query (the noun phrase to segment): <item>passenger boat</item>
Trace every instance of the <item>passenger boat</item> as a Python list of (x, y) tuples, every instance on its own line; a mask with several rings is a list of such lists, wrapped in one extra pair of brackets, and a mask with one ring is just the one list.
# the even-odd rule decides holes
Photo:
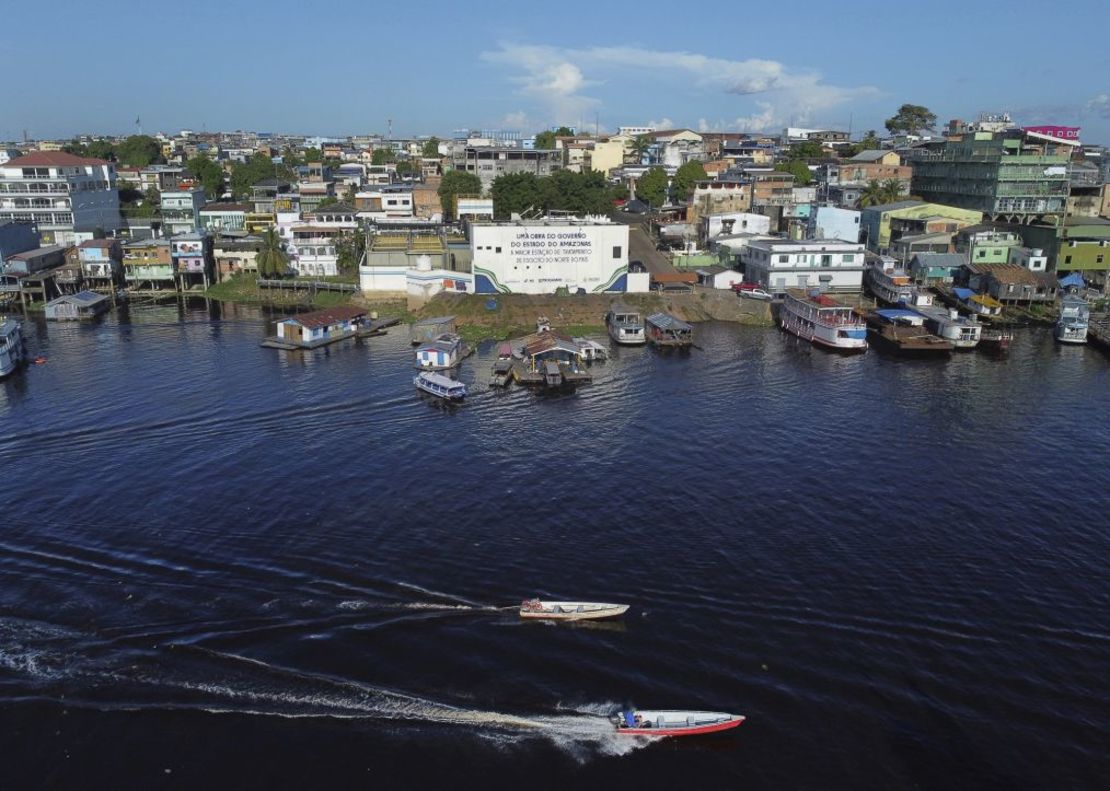
[(21, 324), (16, 320), (0, 316), (0, 378), (6, 377), (15, 371), (26, 359), (26, 351)]
[(621, 604), (586, 602), (568, 602), (546, 601), (538, 599), (529, 599), (522, 602), (520, 609), (520, 617), (527, 619), (564, 620), (594, 620), (617, 617), (625, 613), (630, 605)]
[(513, 363), (511, 359), (500, 358), (492, 365), (489, 381), (490, 386), (497, 387), (504, 387), (508, 385), (512, 378), (512, 371)]
[(665, 347), (689, 347), (693, 342), (693, 326), (668, 313), (660, 312), (648, 316), (645, 321), (645, 330), (648, 341), (654, 345)]
[(953, 343), (957, 349), (971, 349), (978, 345), (983, 327), (975, 317), (962, 316), (957, 309), (949, 309), (939, 306), (919, 306), (913, 309), (925, 318), (925, 327), (931, 332)]
[(736, 728), (746, 720), (744, 716), (730, 713), (680, 710), (626, 710), (615, 713), (610, 718), (616, 728), (618, 734), (633, 736), (683, 736), (704, 735)]
[(626, 345), (643, 345), (646, 341), (644, 326), (639, 311), (626, 305), (614, 304), (604, 318), (609, 335), (616, 343)]
[(872, 294), (881, 302), (893, 307), (904, 306), (910, 307), (934, 304), (932, 294), (917, 286), (908, 272), (901, 266), (890, 260), (885, 260), (880, 263), (871, 264), (865, 272), (867, 285)]
[(420, 372), (414, 378), (413, 383), (419, 390), (449, 401), (459, 401), (464, 399), (467, 394), (467, 389), (465, 384), (442, 374), (431, 372)]
[(867, 347), (867, 327), (852, 308), (827, 295), (819, 293), (810, 293), (800, 289), (788, 289), (780, 310), (779, 320), (783, 329), (814, 344), (833, 350), (851, 352), (865, 351)]
[(1058, 342), (1072, 344), (1085, 344), (1087, 340), (1090, 312), (1087, 301), (1078, 295), (1068, 294), (1062, 298), (1060, 314), (1054, 328), (1054, 336)]
[(929, 332), (924, 328), (925, 318), (914, 311), (903, 308), (876, 309), (867, 315), (870, 343), (877, 348), (902, 356), (913, 357), (948, 357), (954, 348), (953, 343)]

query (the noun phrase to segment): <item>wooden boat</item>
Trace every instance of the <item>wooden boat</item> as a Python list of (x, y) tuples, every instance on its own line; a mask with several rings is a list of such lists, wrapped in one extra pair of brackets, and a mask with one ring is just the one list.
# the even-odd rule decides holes
[(727, 713), (679, 710), (627, 710), (618, 712), (611, 717), (618, 734), (633, 736), (684, 736), (703, 735), (736, 728), (746, 720), (745, 716)]
[(877, 348), (900, 356), (913, 357), (946, 357), (951, 353), (954, 347), (953, 343), (929, 332), (924, 328), (925, 318), (912, 310), (893, 308), (870, 311), (866, 316), (871, 344)]
[(467, 389), (465, 384), (442, 374), (431, 372), (420, 372), (414, 378), (413, 383), (419, 390), (449, 401), (459, 401), (464, 399), (467, 394)]
[(622, 604), (587, 602), (567, 602), (545, 601), (538, 599), (529, 599), (522, 602), (520, 609), (520, 617), (527, 619), (566, 620), (593, 620), (617, 617), (628, 611), (629, 605)]
[(867, 328), (852, 308), (827, 295), (802, 289), (788, 289), (779, 313), (779, 323), (784, 330), (823, 348), (847, 352), (862, 352), (867, 350)]
[(509, 358), (500, 358), (492, 365), (489, 381), (490, 386), (495, 387), (504, 387), (508, 385), (512, 378), (513, 361)]
[(654, 345), (668, 347), (687, 347), (693, 344), (693, 326), (668, 313), (660, 312), (648, 316), (645, 321), (647, 340)]
[(1001, 327), (984, 327), (981, 333), (979, 347), (985, 351), (997, 353), (1003, 353), (1007, 351), (1013, 338), (1013, 334), (1011, 330)]

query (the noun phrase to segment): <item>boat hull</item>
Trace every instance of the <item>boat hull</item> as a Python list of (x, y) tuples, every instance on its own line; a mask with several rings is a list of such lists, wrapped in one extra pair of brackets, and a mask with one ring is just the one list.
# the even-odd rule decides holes
[(618, 617), (622, 615), (629, 609), (629, 605), (619, 604), (583, 602), (553, 602), (539, 601), (532, 607), (522, 606), (519, 614), (522, 619), (549, 620), (599, 620)]
[(646, 336), (642, 328), (636, 329), (619, 327), (611, 325), (608, 329), (608, 334), (613, 341), (621, 345), (644, 345), (647, 341)]
[[(740, 726), (747, 719), (741, 715), (712, 712), (696, 712), (674, 711), (650, 712), (639, 712), (645, 720), (652, 722), (651, 727), (621, 727), (617, 719), (617, 734), (629, 736), (668, 737), (701, 736), (731, 730)], [(662, 725), (658, 724), (662, 715)], [(692, 724), (680, 724), (684, 721)]]

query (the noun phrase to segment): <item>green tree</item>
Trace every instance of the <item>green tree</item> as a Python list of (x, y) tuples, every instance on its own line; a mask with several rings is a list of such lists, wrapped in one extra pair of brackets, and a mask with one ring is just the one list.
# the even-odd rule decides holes
[(643, 158), (650, 148), (653, 142), (651, 136), (644, 134), (636, 137), (631, 141), (630, 149), (636, 163), (642, 162)]
[(133, 208), (143, 199), (143, 193), (139, 190), (137, 185), (132, 182), (123, 180), (117, 182), (117, 187), (121, 208)]
[(475, 174), (457, 170), (450, 170), (443, 174), (438, 191), (445, 218), (450, 219), (455, 219), (455, 202), (457, 196), (480, 196), (482, 192), (481, 179)]
[(356, 271), (362, 259), (366, 249), (366, 235), (361, 229), (339, 235), (336, 242), (337, 266), (340, 272), (349, 273)]
[(559, 126), (554, 132), (555, 137), (569, 137), (574, 136), (574, 132), (569, 127), (565, 126)]
[(281, 240), (275, 229), (271, 228), (265, 232), (261, 248), (257, 255), (256, 261), (258, 268), (259, 275), (264, 278), (273, 277), (281, 278), (287, 274), (289, 260)]
[(914, 135), (934, 127), (937, 119), (936, 115), (923, 106), (910, 104), (903, 104), (895, 115), (885, 121), (885, 127), (892, 134), (904, 133)]
[(656, 166), (649, 169), (636, 183), (635, 191), (637, 198), (646, 202), (654, 208), (660, 208), (664, 203), (668, 185), (668, 178), (665, 170), (661, 167)]
[(128, 137), (114, 149), (119, 162), (125, 165), (135, 167), (144, 167), (162, 161), (161, 146), (158, 141), (148, 135), (133, 135)]
[(884, 204), (886, 201), (883, 186), (878, 180), (871, 180), (861, 191), (859, 199), (857, 201), (857, 207), (862, 208)]
[(539, 177), (532, 173), (523, 172), (505, 174), (495, 179), (490, 188), (490, 196), (493, 200), (495, 219), (507, 219), (514, 213), (521, 213), (531, 210), (544, 211), (544, 200)]
[(539, 133), (535, 136), (534, 148), (540, 150), (551, 150), (555, 148), (556, 144), (556, 135), (554, 131), (546, 130)]
[(295, 149), (291, 146), (284, 149), (281, 155), (283, 164), (290, 168), (294, 168), (305, 164), (304, 160), (300, 157)]
[(775, 165), (775, 171), (790, 173), (795, 176), (795, 184), (798, 186), (804, 186), (809, 184), (812, 179), (812, 175), (807, 165), (803, 161), (793, 159)]
[(905, 190), (903, 182), (896, 178), (888, 178), (882, 182), (881, 187), (883, 194), (883, 203), (891, 203), (900, 200), (904, 195)]
[(824, 148), (820, 142), (815, 140), (808, 140), (792, 145), (789, 154), (789, 159), (794, 160), (817, 159), (823, 158), (825, 154)]
[(491, 186), (490, 194), (494, 202), (494, 214), (497, 219), (508, 219), (513, 213), (562, 211), (580, 215), (605, 213), (612, 208), (615, 192), (601, 173), (594, 171), (579, 173), (563, 170), (546, 177), (539, 177), (531, 173), (506, 174), (497, 178)]
[(440, 142), (437, 137), (433, 136), (423, 143), (422, 156), (432, 158), (439, 157), (439, 149), (438, 147)]
[(708, 177), (701, 162), (695, 160), (686, 163), (678, 168), (672, 181), (672, 194), (675, 200), (684, 202), (690, 198), (693, 193), (696, 181), (705, 181)]
[(419, 175), (421, 171), (420, 167), (412, 161), (406, 160), (397, 163), (395, 170), (398, 176), (412, 176)]
[(186, 167), (200, 183), (204, 190), (206, 198), (211, 201), (219, 200), (224, 192), (224, 185), (225, 175), (222, 167), (203, 153), (187, 161)]
[(244, 198), (250, 195), (252, 186), (266, 179), (273, 178), (288, 178), (289, 170), (276, 167), (270, 157), (263, 154), (255, 154), (245, 162), (237, 163), (233, 166), (230, 181), (230, 189), (235, 198)]
[(372, 165), (382, 165), (396, 161), (396, 156), (393, 150), (389, 148), (380, 148), (374, 150), (372, 154)]
[(324, 158), (321, 149), (313, 147), (313, 148), (304, 149), (303, 156), (299, 158), (297, 165), (302, 165), (311, 162), (317, 162), (322, 163)]

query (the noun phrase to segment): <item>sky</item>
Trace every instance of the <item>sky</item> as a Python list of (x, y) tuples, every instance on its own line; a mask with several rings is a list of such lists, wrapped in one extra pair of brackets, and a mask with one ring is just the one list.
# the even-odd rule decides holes
[(1009, 112), (1019, 124), (1081, 125), (1083, 142), (1110, 144), (1110, 4), (1103, 0), (1072, 0), (1064, 5), (1014, 0), (931, 0), (927, 3), (732, 2), (498, 2), (463, 3), (435, 0), (406, 3), (197, 0), (173, 7), (129, 0), (57, 1), (48, 4), (20, 3), (6, 9), (2, 25), (20, 36), (0, 36), (0, 54), (7, 91), (0, 107), (0, 139), (65, 138), (81, 133), (115, 134), (145, 132), (247, 130), (326, 135), (388, 133), (391, 120), (394, 136), (449, 135), (456, 129), (513, 129), (529, 133), (562, 124), (604, 132), (639, 125), (712, 131), (780, 131), (787, 126), (882, 132), (884, 120), (905, 102), (927, 106), (943, 124), (951, 118), (975, 119), (983, 112)]

